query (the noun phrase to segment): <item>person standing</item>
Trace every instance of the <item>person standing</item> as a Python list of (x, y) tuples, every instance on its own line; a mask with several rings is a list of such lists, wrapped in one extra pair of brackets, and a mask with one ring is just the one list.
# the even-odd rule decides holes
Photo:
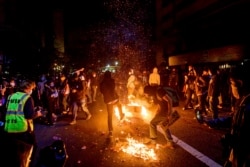
[(197, 101), (197, 96), (195, 90), (195, 81), (197, 76), (196, 71), (192, 65), (189, 65), (188, 68), (188, 72), (184, 77), (185, 94), (186, 99), (185, 100), (183, 110), (191, 109), (196, 105)]
[(179, 90), (179, 77), (177, 69), (174, 67), (171, 69), (171, 71), (169, 75), (168, 86), (174, 89), (178, 94), (180, 93)]
[(143, 70), (142, 75), (142, 83), (144, 87), (147, 85), (148, 85), (148, 80), (149, 82), (148, 75), (148, 74), (146, 70)]
[(90, 76), (88, 75), (86, 79), (86, 82), (85, 87), (86, 87), (85, 91), (87, 99), (87, 103), (90, 104), (93, 102), (92, 95), (91, 83), (92, 81)]
[(68, 79), (65, 74), (61, 74), (58, 85), (57, 88), (58, 86), (59, 96), (59, 102), (60, 112), (61, 114), (65, 114), (67, 113), (69, 104), (68, 103), (70, 91), (69, 82), (68, 84)]
[(209, 70), (209, 74), (211, 77), (210, 82), (209, 80), (208, 90), (208, 94), (209, 108), (213, 115), (213, 119), (217, 119), (218, 117), (218, 108), (219, 100), (218, 98), (220, 94), (220, 86), (219, 73), (219, 69), (215, 68), (210, 68)]
[(71, 82), (69, 83), (70, 91), (70, 110), (72, 113), (73, 114), (73, 118), (71, 122), (70, 121), (70, 125), (72, 125), (76, 124), (76, 120), (78, 113), (79, 108), (87, 114), (87, 116), (86, 120), (89, 120), (91, 117), (92, 116), (87, 106), (87, 101), (86, 97), (84, 93), (84, 88), (83, 86), (82, 81), (77, 73), (74, 73)]
[(120, 119), (121, 120), (123, 119), (125, 115), (122, 111), (122, 106), (120, 102), (119, 103), (119, 98), (116, 92), (115, 87), (115, 80), (112, 78), (111, 73), (110, 71), (106, 71), (104, 74), (103, 80), (101, 81), (100, 86), (100, 91), (103, 95), (104, 103), (105, 101), (107, 109), (108, 115), (108, 122), (109, 138), (112, 138), (113, 136), (113, 126), (112, 119), (114, 108), (114, 106), (117, 106), (119, 111)]
[(47, 76), (44, 74), (43, 73), (40, 77), (39, 81), (37, 83), (38, 94), (39, 102), (40, 103), (39, 106), (44, 107), (44, 103), (46, 103), (45, 100), (46, 102), (46, 97), (45, 93), (44, 89), (45, 91), (45, 84), (47, 81)]
[(34, 108), (34, 102), (31, 96), (32, 91), (34, 87), (34, 82), (29, 80), (23, 81), (20, 85), (20, 90), (10, 95), (7, 100), (6, 107), (5, 119), (4, 128), (4, 136), (6, 140), (6, 150), (1, 152), (5, 154), (0, 156), (4, 160), (0, 163), (7, 162), (3, 164), (8, 164), (8, 166), (28, 167), (33, 157), (36, 150), (36, 141), (35, 137), (33, 120), (37, 117), (42, 116), (41, 112), (36, 112)]
[(44, 123), (49, 126), (53, 126), (55, 123), (57, 118), (56, 114), (59, 107), (58, 106), (58, 91), (55, 85), (55, 83), (54, 79), (51, 79), (47, 81), (45, 85), (45, 90), (46, 99), (44, 104), (46, 109), (47, 109), (47, 113), (46, 115), (47, 121)]
[(6, 98), (10, 95), (16, 92), (17, 90), (17, 85), (15, 79), (12, 78), (11, 80), (10, 78), (9, 85), (7, 85), (5, 93), (5, 96)]
[(154, 67), (152, 73), (150, 73), (149, 78), (149, 85), (152, 86), (159, 86), (160, 84), (160, 74), (158, 72), (158, 68), (156, 67)]
[(89, 84), (91, 84), (92, 94), (92, 99), (94, 103), (96, 100), (98, 87), (99, 85), (99, 80), (97, 76), (97, 74), (98, 73), (94, 72), (93, 71), (91, 79), (91, 83)]
[(197, 73), (197, 76), (195, 82), (195, 91), (197, 96), (197, 100), (198, 104), (196, 105), (196, 109), (199, 109), (201, 112), (201, 114), (207, 115), (206, 106), (207, 94), (208, 88), (208, 84), (209, 82), (207, 78), (207, 72), (204, 68), (201, 75), (199, 71), (199, 73)]
[(231, 104), (231, 112), (232, 116), (238, 109), (239, 111), (240, 101), (241, 103), (243, 96), (244, 98), (243, 93), (243, 81), (235, 75), (233, 74), (232, 73), (229, 77), (230, 87)]
[(129, 77), (127, 81), (127, 85), (128, 99), (130, 101), (135, 98), (136, 93), (135, 88), (136, 86), (135, 85), (136, 77), (134, 73), (134, 71), (132, 68), (129, 72)]

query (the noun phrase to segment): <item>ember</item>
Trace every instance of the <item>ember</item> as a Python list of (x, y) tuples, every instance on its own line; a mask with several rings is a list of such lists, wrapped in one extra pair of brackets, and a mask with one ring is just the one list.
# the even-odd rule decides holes
[(123, 146), (122, 145), (121, 150), (124, 152), (132, 155), (133, 156), (144, 159), (145, 160), (157, 160), (157, 157), (155, 152), (154, 149), (150, 148), (147, 147), (147, 146), (132, 138), (127, 138), (128, 144), (127, 146)]

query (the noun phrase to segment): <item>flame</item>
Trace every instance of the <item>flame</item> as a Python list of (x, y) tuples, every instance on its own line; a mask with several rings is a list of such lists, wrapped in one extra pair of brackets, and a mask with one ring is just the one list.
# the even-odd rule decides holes
[[(125, 106), (122, 106), (122, 111), (125, 115), (125, 117), (124, 121), (129, 122), (131, 121), (127, 118), (129, 117), (133, 117), (132, 113), (127, 110)], [(118, 107), (115, 107), (114, 109), (116, 118), (119, 120), (120, 120), (120, 116)]]
[[(128, 144), (121, 146), (119, 149), (126, 153), (131, 155), (135, 157), (141, 158), (145, 160), (157, 160), (157, 157), (154, 149), (152, 148), (146, 147), (148, 146), (136, 140), (129, 136), (129, 137), (126, 138)], [(152, 118), (152, 113), (148, 111), (144, 105), (134, 101), (130, 101), (130, 103), (122, 106), (122, 110), (125, 115), (125, 117), (124, 121), (131, 122), (129, 119), (129, 118), (136, 117), (136, 116), (141, 118), (144, 121), (148, 123)], [(118, 107), (114, 107), (116, 119), (117, 118), (119, 121), (120, 117)], [(139, 107), (135, 109), (137, 111), (131, 111), (128, 109), (134, 109), (133, 107)], [(158, 143), (156, 146), (156, 149), (160, 148), (159, 147)]]
[(145, 160), (157, 160), (157, 157), (155, 152), (154, 149), (150, 148), (147, 147), (147, 146), (132, 138), (129, 137), (125, 139), (128, 141), (128, 145), (126, 146), (122, 146), (121, 149), (122, 151), (131, 155), (135, 157), (141, 158)]

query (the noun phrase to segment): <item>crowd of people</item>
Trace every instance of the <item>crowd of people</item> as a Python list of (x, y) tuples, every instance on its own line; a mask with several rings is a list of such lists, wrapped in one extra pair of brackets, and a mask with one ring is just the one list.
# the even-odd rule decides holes
[[(108, 71), (101, 73), (94, 71), (86, 74), (84, 67), (69, 74), (62, 73), (57, 76), (41, 74), (37, 79), (32, 80), (11, 78), (2, 80), (0, 90), (1, 90), (0, 99), (1, 108), (0, 117), (1, 121), (4, 122), (4, 130), (11, 141), (16, 138), (35, 146), (35, 137), (27, 141), (26, 134), (33, 134), (33, 125), (32, 121), (28, 121), (40, 116), (45, 116), (45, 125), (52, 126), (56, 123), (57, 117), (65, 114), (73, 116), (69, 125), (73, 125), (77, 123), (77, 116), (79, 111), (83, 111), (86, 116), (85, 120), (89, 120), (92, 116), (91, 112), (88, 108), (89, 104), (95, 103), (99, 95), (102, 95), (104, 103), (106, 104), (108, 116), (107, 115), (108, 135), (112, 141), (113, 135), (113, 129), (112, 120), (114, 107), (118, 106), (121, 121), (127, 115), (122, 111), (121, 96), (119, 89), (118, 78), (115, 73)], [(229, 102), (232, 114), (236, 111), (242, 98), (244, 97), (244, 82), (237, 73), (230, 71), (223, 71), (218, 68), (199, 68), (189, 65), (186, 72), (180, 73), (176, 67), (171, 67), (167, 75), (154, 66), (151, 72), (143, 71), (139, 74), (133, 69), (129, 70), (127, 79), (125, 94), (127, 104), (128, 103), (139, 97), (146, 95), (145, 89), (149, 87), (154, 91), (154, 102), (158, 108), (156, 114), (150, 122), (149, 129), (149, 141), (145, 143), (155, 143), (157, 136), (156, 134), (157, 128), (155, 128), (163, 122), (168, 122), (169, 117), (173, 110), (173, 99), (163, 87), (169, 87), (184, 99), (183, 111), (195, 108), (199, 108), (203, 115), (211, 114), (214, 119), (218, 118), (218, 109)], [(166, 146), (173, 149), (174, 147), (170, 129), (166, 128), (163, 133), (167, 142)], [(20, 158), (15, 161), (20, 163)]]
[(81, 110), (86, 114), (86, 120), (90, 119), (92, 116), (86, 105), (96, 101), (98, 83), (95, 72), (93, 72), (88, 76), (82, 71), (85, 69), (80, 69), (70, 75), (62, 74), (57, 78), (53, 76), (42, 74), (36, 79), (18, 78), (2, 78), (1, 87), (1, 92), (0, 121), (2, 122), (1, 127), (1, 147), (7, 148), (1, 152), (5, 153), (0, 155), (1, 161), (10, 166), (28, 167), (35, 155), (37, 145), (34, 130), (34, 121), (39, 118), (43, 118), (43, 125), (52, 126), (56, 123), (57, 117), (63, 114), (69, 114), (71, 111), (72, 121), (68, 123), (72, 125), (76, 124), (76, 120), (78, 111)]
[[(153, 87), (169, 87), (176, 91), (180, 98), (184, 100), (183, 110), (187, 110), (197, 108), (201, 109), (200, 110), (203, 115), (212, 114), (213, 118), (218, 118), (218, 109), (226, 105), (230, 105), (232, 113), (236, 110), (243, 95), (244, 84), (242, 79), (235, 73), (217, 68), (196, 68), (191, 65), (187, 66), (187, 71), (181, 71), (176, 67), (172, 67), (166, 72), (156, 67), (152, 68), (151, 72), (145, 70), (139, 73), (134, 69), (128, 70), (127, 81), (121, 81), (126, 83), (126, 91), (119, 92), (119, 77), (115, 73), (111, 73), (114, 78), (116, 92), (119, 96), (119, 99), (126, 97), (123, 102), (127, 103), (136, 98), (143, 95), (145, 86), (149, 85)], [(43, 109), (46, 113), (46, 124), (52, 127), (55, 122), (57, 116), (72, 113), (72, 118), (71, 125), (76, 124), (77, 113), (79, 109), (85, 112), (87, 120), (91, 118), (91, 114), (88, 108), (88, 104), (94, 103), (100, 93), (100, 84), (105, 75), (104, 74), (93, 71), (86, 73), (84, 67), (70, 74), (63, 73), (57, 76), (41, 74), (38, 78), (34, 79), (35, 85), (31, 96), (33, 97), (35, 106)], [(17, 91), (21, 83), (21, 79), (13, 78), (2, 80), (1, 84), (0, 104), (4, 105), (6, 103), (8, 96)]]

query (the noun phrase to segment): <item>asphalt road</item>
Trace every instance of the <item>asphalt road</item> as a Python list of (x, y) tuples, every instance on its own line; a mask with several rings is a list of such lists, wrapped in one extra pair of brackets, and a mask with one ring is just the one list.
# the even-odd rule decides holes
[[(71, 120), (71, 115), (58, 117), (56, 124), (51, 127), (40, 124), (35, 124), (35, 131), (38, 143), (38, 147), (36, 161), (32, 163), (36, 165), (40, 158), (39, 151), (46, 147), (51, 145), (56, 140), (61, 139), (65, 144), (68, 157), (65, 163), (65, 167), (94, 167), (125, 166), (155, 167), (168, 166), (183, 167), (190, 166), (194, 167), (217, 166), (223, 166), (224, 160), (222, 153), (223, 149), (220, 140), (222, 135), (229, 131), (229, 129), (212, 129), (205, 125), (197, 122), (193, 110), (181, 111), (182, 103), (176, 109), (181, 115), (180, 119), (169, 128), (174, 136), (175, 146), (174, 150), (163, 147), (166, 142), (163, 136), (159, 133), (157, 141), (157, 145), (147, 145), (147, 146), (135, 151), (135, 147), (131, 148), (131, 141), (133, 146), (143, 143), (144, 139), (148, 137), (149, 133), (149, 127), (148, 123), (154, 112), (148, 110), (154, 107), (150, 107), (147, 111), (148, 115), (144, 117), (138, 112), (142, 109), (127, 107), (129, 111), (126, 115), (126, 119), (121, 123), (115, 115), (113, 117), (114, 132), (113, 143), (110, 143), (107, 139), (107, 116), (106, 107), (100, 96), (97, 101), (89, 105), (89, 109), (92, 114), (91, 120), (84, 120), (84, 114), (80, 112), (77, 121), (76, 125), (68, 125)], [(221, 109), (220, 116), (224, 116), (228, 113)]]

